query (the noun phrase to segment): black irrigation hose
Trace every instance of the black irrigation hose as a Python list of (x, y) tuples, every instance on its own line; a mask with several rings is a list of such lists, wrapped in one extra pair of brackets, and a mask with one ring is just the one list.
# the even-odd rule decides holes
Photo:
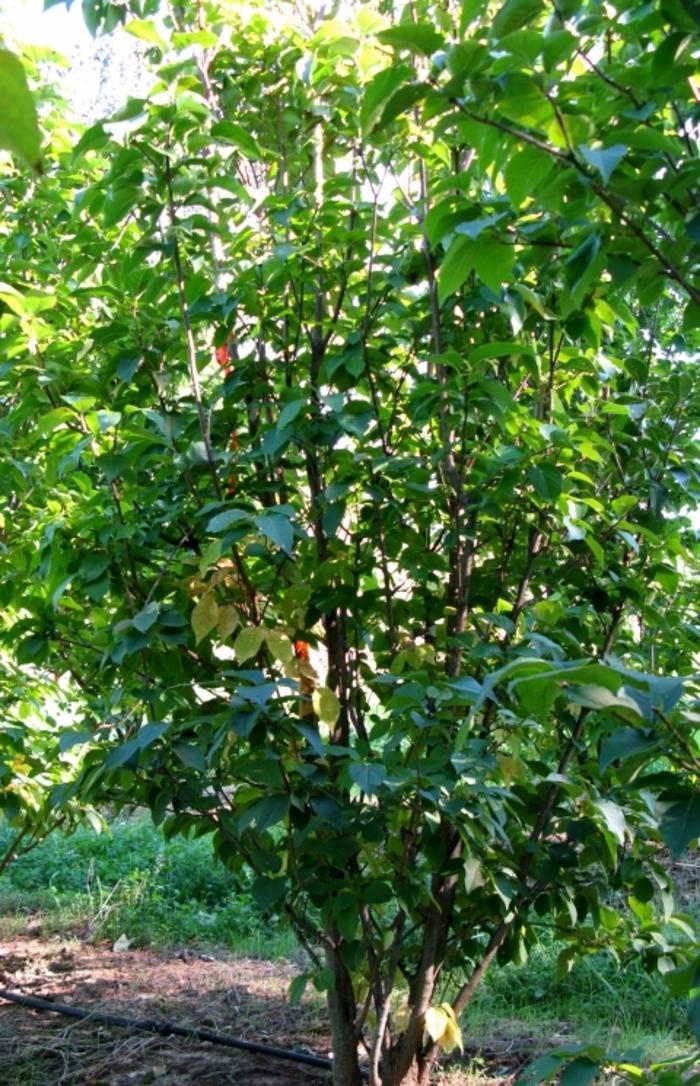
[(332, 1070), (332, 1061), (327, 1058), (309, 1055), (291, 1050), (227, 1037), (207, 1029), (185, 1028), (168, 1022), (146, 1019), (136, 1019), (95, 1011), (89, 1011), (40, 998), (0, 989), (0, 998), (39, 1011), (48, 1011), (76, 1019), (133, 1030), (147, 1031), (165, 1036), (172, 1035), (211, 1043), (329, 1070)]

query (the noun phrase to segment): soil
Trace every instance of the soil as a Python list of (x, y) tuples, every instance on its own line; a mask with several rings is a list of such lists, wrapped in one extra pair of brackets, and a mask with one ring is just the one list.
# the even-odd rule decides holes
[[(292, 1008), (286, 994), (298, 966), (290, 962), (238, 958), (224, 952), (160, 951), (149, 949), (114, 950), (111, 946), (17, 934), (0, 942), (0, 987), (86, 1009), (132, 1017), (164, 1020), (185, 1027), (205, 1028), (232, 1037), (328, 1057), (331, 1051), (323, 999), (314, 993)], [(142, 1086), (153, 1083), (163, 1086), (223, 1086), (230, 1083), (239, 1086), (327, 1086), (331, 1078), (324, 1070), (196, 1041), (124, 1030), (28, 1009), (0, 1000), (0, 1081), (6, 1086)], [(476, 1048), (435, 1075), (438, 1086), (473, 1086), (480, 1081), (493, 1085), (509, 1083), (529, 1060), (538, 1040), (514, 1026), (479, 1046), (477, 1074)]]

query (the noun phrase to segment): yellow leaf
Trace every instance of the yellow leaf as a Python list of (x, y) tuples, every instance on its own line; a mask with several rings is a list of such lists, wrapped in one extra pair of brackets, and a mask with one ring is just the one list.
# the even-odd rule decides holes
[(284, 664), (290, 663), (294, 658), (294, 650), (291, 641), (287, 635), (275, 630), (268, 630), (265, 635), (266, 644), (273, 657)]
[(241, 623), (236, 608), (230, 605), (226, 605), (219, 608), (217, 627), (217, 632), (220, 639), (225, 641), (236, 628)]
[(448, 1053), (452, 1052), (455, 1048), (459, 1048), (460, 1052), (463, 1052), (463, 1041), (461, 1031), (459, 1027), (455, 1021), (449, 1020), (444, 1032), (437, 1042), (439, 1046), (444, 1052)]
[(265, 631), (259, 627), (246, 627), (240, 631), (233, 646), (235, 654), (239, 662), (243, 662), (257, 654), (261, 647), (265, 636)]
[(320, 721), (332, 727), (336, 722), (340, 714), (340, 703), (338, 697), (333, 691), (326, 687), (320, 687), (313, 691), (312, 699), (313, 709)]
[(456, 1019), (452, 1006), (448, 1003), (443, 1003), (439, 1006), (429, 1008), (426, 1012), (424, 1022), (426, 1030), (433, 1041), (447, 1054), (457, 1048), (463, 1051), (463, 1043), (461, 1031)]
[(194, 608), (191, 617), (191, 622), (192, 628), (195, 634), (196, 642), (199, 643), (217, 624), (219, 609), (213, 594), (207, 592), (201, 598)]
[(447, 1016), (451, 1021), (456, 1023), (456, 1019), (453, 1007), (449, 1003), (445, 1002), (439, 1005), (439, 1007)]
[(440, 1040), (445, 1031), (450, 1020), (443, 1009), (440, 1007), (431, 1007), (426, 1011), (424, 1022), (426, 1031), (434, 1042), (440, 1044)]

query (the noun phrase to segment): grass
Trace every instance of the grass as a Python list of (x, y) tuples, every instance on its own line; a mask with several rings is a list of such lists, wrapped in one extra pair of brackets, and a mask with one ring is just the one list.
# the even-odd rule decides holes
[[(42, 934), (74, 932), (112, 941), (125, 933), (133, 945), (225, 947), (237, 954), (268, 959), (301, 957), (293, 936), (278, 917), (262, 920), (251, 900), (249, 878), (232, 874), (212, 861), (210, 838), (165, 840), (147, 817), (114, 820), (109, 834), (97, 835), (84, 828), (67, 837), (56, 832), (29, 854), (16, 860), (0, 879), (0, 914), (5, 931), (21, 930), (29, 918)], [(670, 999), (661, 978), (634, 966), (621, 970), (604, 954), (583, 959), (564, 980), (556, 982), (556, 946), (537, 947), (525, 965), (493, 969), (465, 1016), (465, 1035), (484, 1045), (492, 1037), (496, 1048), (513, 1034), (529, 1032), (545, 1048), (558, 1033), (624, 1050), (638, 1049), (641, 1060), (669, 1057), (687, 1049), (689, 1040), (683, 1005)], [(8, 832), (0, 825), (0, 851)]]
[[(236, 876), (212, 860), (211, 838), (165, 840), (147, 817), (115, 820), (109, 833), (96, 835), (86, 827), (67, 837), (56, 832), (25, 856), (19, 857), (0, 879), (0, 912), (5, 930), (22, 930), (29, 916), (41, 934), (81, 930), (99, 939), (116, 939), (125, 933), (133, 945), (172, 947), (181, 945), (222, 946), (241, 955), (269, 958), (296, 957), (299, 949), (290, 931), (278, 922), (266, 923), (253, 905), (247, 876)], [(0, 826), (0, 852), (9, 832)]]
[(561, 981), (556, 980), (556, 947), (542, 946), (534, 949), (525, 965), (494, 969), (478, 992), (467, 1014), (464, 1031), (478, 1038), (505, 1025), (511, 1029), (515, 1020), (521, 1030), (529, 1029), (545, 1038), (569, 1033), (571, 1038), (629, 1052), (636, 1050), (641, 1061), (670, 1057), (688, 1051), (690, 1038), (683, 1003), (670, 997), (661, 977), (634, 965), (620, 969), (609, 955), (602, 953), (584, 959)]

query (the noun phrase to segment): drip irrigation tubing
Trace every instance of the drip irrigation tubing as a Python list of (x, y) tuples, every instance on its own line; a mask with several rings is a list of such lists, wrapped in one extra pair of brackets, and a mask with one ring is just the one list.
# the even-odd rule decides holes
[(145, 1031), (165, 1036), (176, 1036), (210, 1043), (328, 1070), (332, 1070), (332, 1059), (311, 1055), (296, 1051), (225, 1036), (206, 1029), (184, 1027), (165, 1021), (133, 1018), (75, 1007), (38, 997), (30, 996), (0, 988), (0, 998), (37, 1011), (45, 1011), (63, 1015), (72, 1018), (125, 1029)]

